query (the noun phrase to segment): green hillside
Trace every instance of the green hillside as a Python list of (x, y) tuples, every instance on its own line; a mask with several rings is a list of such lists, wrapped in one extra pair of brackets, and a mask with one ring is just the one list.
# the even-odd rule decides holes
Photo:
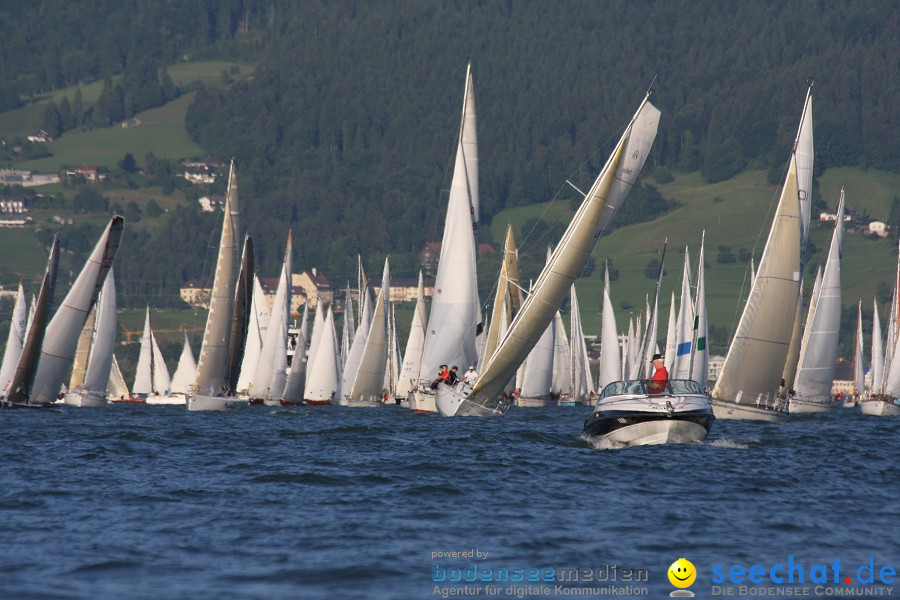
[[(586, 333), (598, 333), (600, 324), (599, 305), (602, 295), (603, 261), (608, 260), (619, 273), (619, 280), (612, 283), (612, 297), (620, 329), (627, 329), (627, 314), (643, 310), (646, 294), (653, 294), (655, 281), (645, 275), (648, 263), (659, 258), (665, 238), (669, 241), (661, 310), (667, 316), (671, 291), (680, 292), (684, 245), (690, 245), (692, 268), (695, 272), (701, 232), (706, 229), (706, 278), (710, 325), (731, 332), (740, 313), (740, 298), (747, 293), (748, 266), (747, 262), (721, 263), (717, 261), (720, 246), (729, 246), (736, 257), (743, 250), (759, 258), (763, 249), (777, 198), (778, 188), (767, 184), (765, 172), (749, 171), (722, 183), (706, 184), (698, 174), (676, 175), (674, 182), (657, 186), (667, 199), (676, 201), (680, 206), (653, 221), (622, 227), (602, 237), (594, 253), (597, 266), (591, 275), (580, 279), (577, 284)], [(868, 308), (878, 287), (892, 282), (896, 266), (896, 244), (894, 240), (876, 240), (857, 233), (847, 232), (844, 243), (843, 296), (845, 306), (854, 306), (860, 298)], [(900, 174), (845, 168), (825, 172), (820, 179), (823, 196), (837, 199), (836, 179), (844, 182), (848, 206), (875, 219), (883, 219), (896, 190), (900, 188)], [(493, 239), (501, 239), (507, 223), (511, 223), (519, 237), (520, 254), (528, 253), (530, 243), (542, 248), (558, 239), (562, 226), (555, 228), (555, 235), (523, 239), (520, 233), (525, 222), (541, 215), (548, 224), (572, 216), (568, 201), (558, 200), (554, 203), (503, 210), (494, 217), (491, 227)], [(810, 257), (810, 272), (814, 275), (815, 266), (825, 259), (832, 232), (832, 225), (814, 221), (811, 230), (811, 241), (816, 250)], [(721, 351), (724, 340), (710, 339), (714, 351)]]
[[(40, 129), (43, 113), (48, 103), (52, 101), (58, 104), (66, 97), (71, 102), (80, 88), (85, 107), (90, 107), (99, 99), (103, 83), (100, 79), (80, 86), (71, 86), (57, 90), (52, 93), (39, 96), (31, 103), (21, 108), (0, 113), (0, 138), (11, 139), (15, 137), (23, 137)], [(168, 73), (175, 84), (183, 89), (200, 83), (210, 86), (220, 85), (223, 70), (227, 71), (236, 67), (241, 74), (247, 74), (255, 68), (252, 64), (217, 60), (180, 63), (168, 67)], [(179, 122), (183, 123), (183, 111), (186, 106), (181, 109), (181, 118)], [(76, 131), (62, 136), (76, 135)]]

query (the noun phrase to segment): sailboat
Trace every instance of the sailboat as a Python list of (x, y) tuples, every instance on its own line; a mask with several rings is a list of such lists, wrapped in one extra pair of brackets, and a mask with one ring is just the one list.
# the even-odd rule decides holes
[(442, 416), (484, 416), (505, 414), (509, 407), (509, 400), (500, 394), (552, 320), (575, 279), (581, 271), (600, 234), (612, 218), (626, 196), (642, 167), (656, 134), (660, 113), (649, 101), (649, 91), (623, 134), (603, 169), (592, 185), (554, 252), (493, 355), (487, 361), (479, 380), (470, 388), (465, 382), (453, 387), (443, 384), (437, 385), (436, 404)]
[(727, 353), (721, 372), (712, 392), (712, 403), (716, 417), (728, 419), (778, 420), (787, 415), (788, 405), (778, 395), (779, 381), (783, 376), (794, 331), (795, 310), (800, 294), (800, 278), (808, 221), (804, 221), (809, 212), (810, 190), (807, 175), (811, 178), (812, 144), (811, 119), (811, 87), (807, 95), (799, 131), (792, 150), (773, 223), (735, 334)]
[(814, 298), (810, 306), (810, 315), (801, 345), (797, 372), (793, 385), (794, 394), (789, 397), (789, 413), (827, 412), (835, 407), (831, 391), (833, 383), (840, 329), (841, 309), (841, 271), (843, 232), (844, 192), (842, 187), (837, 212), (837, 217), (826, 264), (819, 283), (814, 289)]
[[(873, 389), (871, 393), (860, 401), (861, 414), (875, 416), (900, 416), (900, 329), (898, 315), (900, 311), (898, 300), (898, 290), (900, 290), (900, 249), (898, 249), (898, 258), (896, 280), (887, 334), (886, 353), (881, 385), (877, 387), (873, 383)], [(876, 358), (875, 353), (875, 345), (873, 339), (873, 364)], [(874, 321), (877, 322), (877, 306)]]
[(598, 379), (598, 390), (602, 391), (608, 384), (623, 379), (622, 358), (616, 321), (610, 295), (610, 284), (609, 269), (607, 263), (604, 278), (605, 283), (601, 316), (601, 352)]
[(263, 290), (258, 277), (254, 274), (253, 281), (253, 290), (251, 306), (251, 314), (240, 374), (237, 385), (237, 391), (239, 395), (249, 397), (249, 392), (252, 388), (252, 382), (258, 363), (270, 316)]
[(65, 397), (65, 403), (72, 406), (85, 407), (101, 407), (107, 405), (107, 389), (112, 365), (116, 331), (116, 295), (113, 271), (111, 268), (107, 275), (96, 307), (85, 328), (89, 333), (89, 351), (84, 368), (73, 369), (73, 379), (78, 372), (80, 378), (76, 381), (70, 381), (69, 391)]
[(26, 326), (23, 347), (19, 354), (11, 380), (5, 387), (3, 394), (0, 398), (0, 408), (31, 406), (29, 398), (34, 381), (41, 349), (46, 330), (46, 324), (50, 305), (54, 296), (59, 259), (59, 242), (55, 236), (50, 249), (47, 264), (38, 295), (32, 302), (32, 313)]
[(167, 368), (163, 360), (151, 328), (149, 307), (147, 307), (139, 357), (131, 397), (127, 402), (134, 403), (143, 403), (160, 404), (168, 392), (170, 381)]
[(315, 360), (309, 362), (303, 396), (305, 403), (311, 405), (328, 405), (335, 401), (341, 382), (341, 363), (332, 307), (330, 305), (322, 325), (321, 332), (316, 348)]
[(390, 287), (389, 262), (386, 258), (383, 272), (382, 285), (377, 296), (374, 309), (368, 327), (363, 329), (365, 342), (354, 377), (343, 381), (350, 383), (349, 388), (343, 387), (340, 404), (344, 406), (375, 406), (383, 403), (385, 372), (388, 356), (388, 312), (387, 304)]
[[(108, 273), (111, 268), (121, 240), (125, 219), (117, 215), (111, 218), (81, 271), (53, 317), (45, 327), (41, 319), (45, 318), (50, 299), (49, 294), (44, 300), (48, 306), (40, 307), (40, 298), (28, 337), (7, 397), (9, 404), (34, 406), (51, 404), (56, 401), (65, 378), (72, 366), (79, 336), (87, 318), (95, 303)], [(28, 348), (28, 342), (41, 338), (39, 356), (36, 348)], [(58, 261), (58, 247), (54, 245), (55, 250), (51, 250), (51, 262)], [(55, 277), (49, 278), (45, 275), (45, 284)], [(39, 311), (43, 311), (44, 316), (39, 319)]]
[(107, 399), (110, 401), (117, 399), (123, 401), (131, 397), (131, 394), (123, 377), (114, 353), (113, 356), (109, 379), (107, 389)]
[(236, 390), (247, 332), (252, 301), (253, 255), (252, 242), (249, 237), (244, 239), (243, 250), (239, 255), (240, 213), (235, 168), (232, 160), (224, 209), (223, 223), (210, 302), (210, 306), (198, 363), (196, 378), (187, 399), (187, 410), (192, 411), (214, 411), (240, 409), (248, 406), (248, 400), (236, 397)]
[(285, 250), (284, 258), (267, 328), (255, 374), (252, 381), (251, 399), (261, 399), (266, 406), (281, 406), (287, 381), (287, 341), (291, 299), (292, 245), (292, 232), (289, 230)]
[(24, 287), (20, 281), (13, 311), (6, 345), (0, 370), (0, 396), (4, 396), (12, 380), (25, 343), (27, 319), (27, 313)]
[(593, 405), (596, 400), (596, 390), (591, 372), (586, 342), (583, 332), (580, 309), (574, 284), (571, 289), (571, 318), (570, 327), (571, 331), (570, 354), (571, 363), (570, 372), (571, 379), (569, 397), (575, 404)]
[(472, 73), (470, 63), (467, 68), (463, 107), (440, 255), (436, 275), (417, 388), (410, 402), (410, 408), (417, 412), (435, 412), (435, 393), (430, 386), (442, 364), (464, 367), (477, 364), (476, 335), (483, 326), (477, 287), (475, 227), (478, 219), (478, 205), (477, 134)]
[(190, 391), (190, 387), (193, 383), (196, 376), (196, 364), (186, 332), (183, 341), (183, 346), (176, 369), (168, 386), (168, 393), (163, 396), (154, 396), (148, 397), (147, 404), (164, 404), (181, 405), (185, 404), (187, 395)]
[(425, 303), (424, 282), (421, 270), (419, 274), (416, 305), (413, 314), (409, 335), (403, 356), (403, 361), (398, 378), (396, 394), (398, 398), (406, 399), (408, 401), (418, 381), (425, 338), (425, 329), (427, 322), (427, 311)]

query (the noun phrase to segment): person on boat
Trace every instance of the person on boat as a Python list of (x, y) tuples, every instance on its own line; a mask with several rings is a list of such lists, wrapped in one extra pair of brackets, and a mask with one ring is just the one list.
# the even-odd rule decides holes
[(437, 378), (433, 381), (431, 385), (431, 389), (437, 389), (438, 386), (442, 381), (446, 383), (449, 379), (449, 372), (446, 365), (444, 364), (439, 366), (439, 372)]
[(470, 366), (466, 373), (464, 374), (463, 379), (464, 383), (471, 387), (475, 384), (478, 378), (478, 374), (475, 370), (474, 366)]
[(454, 365), (449, 372), (447, 382), (450, 386), (454, 386), (459, 380), (458, 371), (458, 367)]
[(651, 363), (655, 370), (653, 375), (649, 381), (647, 386), (649, 394), (661, 394), (665, 392), (668, 379), (668, 373), (664, 363), (663, 356), (660, 354), (654, 354), (652, 358)]

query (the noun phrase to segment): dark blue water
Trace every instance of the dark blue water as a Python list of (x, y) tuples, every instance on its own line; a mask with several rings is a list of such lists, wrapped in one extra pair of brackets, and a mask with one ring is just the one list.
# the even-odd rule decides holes
[[(772, 424), (717, 420), (706, 444), (615, 449), (595, 449), (578, 437), (588, 408), (514, 409), (504, 418), (443, 418), (413, 414), (399, 407), (266, 409), (254, 407), (241, 413), (187, 413), (183, 407), (112, 406), (108, 408), (2, 412), (0, 466), (0, 598), (432, 598), (435, 573), (475, 564), (481, 569), (598, 569), (646, 569), (648, 597), (663, 598), (673, 589), (664, 574), (672, 562), (684, 555), (699, 571), (693, 589), (699, 598), (710, 597), (713, 564), (769, 565), (788, 561), (860, 566), (873, 556), (876, 570), (886, 563), (900, 568), (900, 421), (865, 417), (851, 411)], [(433, 553), (476, 550), (489, 553), (486, 559), (433, 558)], [(563, 597), (552, 586), (531, 597)], [(469, 584), (483, 597), (486, 583)]]

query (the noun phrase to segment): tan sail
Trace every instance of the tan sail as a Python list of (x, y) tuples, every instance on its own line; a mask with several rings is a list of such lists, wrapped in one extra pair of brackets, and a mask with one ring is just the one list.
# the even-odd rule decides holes
[(800, 253), (802, 232), (796, 161), (792, 155), (773, 224), (745, 307), (712, 396), (727, 403), (742, 404), (760, 408), (776, 408), (776, 394), (787, 356), (795, 319), (795, 309), (800, 287)]
[(94, 326), (96, 318), (97, 306), (95, 305), (87, 319), (79, 337), (73, 362), (73, 368), (69, 384), (69, 391), (82, 386), (87, 368), (89, 354), (94, 335)]
[(522, 301), (522, 296), (518, 278), (518, 257), (512, 225), (508, 225), (506, 239), (504, 245), (504, 255), (497, 286), (491, 318), (484, 351), (484, 359), (485, 363), (492, 357), (499, 343), (504, 312), (508, 320), (515, 315)]
[(237, 239), (240, 228), (238, 195), (235, 168), (232, 160), (227, 190), (222, 231), (210, 301), (210, 306), (199, 358), (195, 386), (200, 393), (217, 393), (225, 383), (225, 375), (231, 330), (235, 285), (240, 265), (240, 256), (241, 246)]
[(649, 95), (644, 100), (620, 139), (602, 171), (593, 184), (553, 254), (490, 361), (486, 365), (482, 375), (465, 400), (491, 410), (503, 403), (498, 396), (549, 325), (573, 282), (580, 273), (599, 236), (607, 214), (607, 199), (614, 200), (619, 205), (640, 171), (656, 133), (660, 112), (648, 101)]

